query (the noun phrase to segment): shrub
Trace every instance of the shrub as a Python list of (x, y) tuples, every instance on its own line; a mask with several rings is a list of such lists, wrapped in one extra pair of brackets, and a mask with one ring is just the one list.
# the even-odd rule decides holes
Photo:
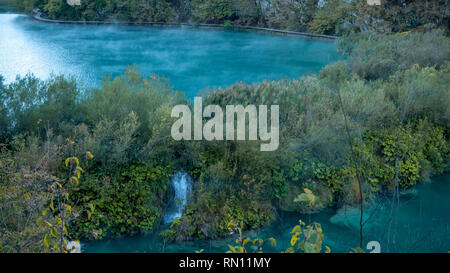
[(342, 38), (339, 42), (339, 47), (342, 52), (348, 56), (348, 60), (351, 70), (366, 79), (373, 80), (381, 78), (386, 79), (399, 70), (408, 70), (416, 64), (422, 67), (436, 66), (438, 68), (442, 66), (445, 62), (450, 60), (450, 40), (442, 30), (434, 30), (423, 33), (416, 33), (416, 32), (400, 34), (378, 34), (366, 33)]

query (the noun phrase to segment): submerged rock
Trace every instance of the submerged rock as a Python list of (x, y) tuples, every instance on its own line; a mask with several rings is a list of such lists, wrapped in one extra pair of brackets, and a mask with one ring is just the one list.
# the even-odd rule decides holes
[(414, 188), (409, 188), (411, 189), (405, 189), (407, 190), (400, 191), (400, 197), (403, 198), (414, 198), (418, 196), (418, 190)]
[[(360, 226), (360, 207), (344, 206), (337, 210), (335, 215), (330, 218), (330, 223), (355, 230), (359, 230)], [(363, 217), (364, 229), (370, 228), (372, 224), (368, 219), (374, 216), (375, 211), (371, 209), (366, 209), (363, 213)]]

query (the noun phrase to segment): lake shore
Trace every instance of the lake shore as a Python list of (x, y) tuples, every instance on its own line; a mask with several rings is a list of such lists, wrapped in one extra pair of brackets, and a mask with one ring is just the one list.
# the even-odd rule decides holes
[[(450, 72), (448, 35), (441, 30), (405, 33), (399, 35), (366, 33), (343, 36), (336, 41), (265, 34), (252, 31), (232, 31), (228, 23), (212, 32), (204, 27), (159, 24), (148, 26), (132, 23), (88, 22), (47, 20), (39, 13), (42, 23), (31, 16), (23, 14), (0, 14), (0, 121), (0, 180), (1, 220), (9, 225), (0, 225), (0, 252), (60, 252), (66, 248), (61, 236), (82, 242), (85, 252), (225, 252), (291, 252), (338, 253), (371, 251), (374, 242), (378, 252), (447, 252), (449, 248), (449, 168), (450, 164), (449, 119), (450, 91), (448, 78)], [(198, 93), (206, 105), (277, 105), (279, 109), (277, 130), (280, 142), (277, 152), (263, 154), (258, 143), (195, 141), (180, 142), (173, 137), (171, 108), (181, 105), (189, 106)], [(49, 12), (50, 18), (82, 18), (101, 21), (104, 17), (59, 17)], [(17, 243), (30, 242), (19, 248)]]
[(181, 23), (148, 22), (143, 22), (139, 23), (135, 22), (117, 22), (95, 21), (73, 21), (55, 20), (44, 18), (42, 17), (42, 13), (38, 10), (34, 10), (32, 17), (36, 20), (40, 22), (47, 23), (59, 24), (80, 25), (90, 25), (121, 26), (134, 26), (157, 27), (178, 27), (201, 28), (224, 29), (229, 29), (245, 31), (259, 32), (268, 33), (276, 35), (289, 36), (296, 36), (313, 39), (334, 40), (338, 39), (340, 37), (335, 36), (302, 32), (298, 32), (285, 30), (281, 30), (269, 28), (256, 27), (248, 26), (240, 26), (234, 25), (230, 26), (226, 26), (219, 24), (203, 24)]

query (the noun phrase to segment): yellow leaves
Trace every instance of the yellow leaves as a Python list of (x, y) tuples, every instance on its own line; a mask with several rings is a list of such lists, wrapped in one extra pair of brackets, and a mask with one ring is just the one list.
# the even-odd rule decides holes
[(228, 245), (229, 249), (229, 252), (233, 253), (237, 253), (237, 252), (236, 248), (230, 245)]
[(47, 221), (45, 221), (45, 224), (49, 227), (53, 227), (53, 225)]
[(404, 31), (406, 32), (401, 32), (397, 35), (401, 36), (405, 36), (411, 33), (411, 31)]
[(87, 151), (89, 152), (86, 152), (86, 159), (89, 160), (93, 159), (94, 157), (94, 156), (91, 152)]
[[(250, 238), (242, 239), (242, 237), (241, 236), (239, 240), (236, 240), (237, 245), (238, 244), (240, 243), (241, 244), (236, 246), (228, 245), (229, 251), (228, 249), (227, 253), (247, 253), (246, 247), (244, 246), (250, 242)], [(258, 239), (253, 240), (253, 244), (255, 244), (255, 241), (256, 243)]]
[(53, 199), (52, 199), (50, 204), (50, 208), (52, 211), (53, 213), (55, 211)]
[(74, 173), (77, 179), (79, 179), (81, 176), (81, 174), (77, 169)]
[(51, 241), (51, 240), (48, 234), (47, 233), (44, 237), (44, 243), (47, 248), (50, 247)]
[(57, 233), (55, 228), (52, 227), (50, 230), (50, 234), (54, 237), (57, 237)]
[(275, 247), (277, 246), (277, 243), (275, 238), (272, 237), (268, 239), (271, 244)]
[(294, 249), (291, 247), (287, 249), (286, 249), (285, 253), (294, 253)]
[(359, 248), (351, 248), (351, 253), (365, 253), (365, 252), (362, 248), (358, 247)]
[(69, 167), (69, 163), (73, 165), (78, 166), (79, 164), (79, 159), (76, 157), (69, 157), (71, 158), (67, 158), (65, 161), (65, 166), (68, 167)]
[(301, 228), (300, 225), (296, 225), (292, 230), (290, 233), (292, 234), (301, 232)]
[(58, 182), (55, 182), (56, 185), (60, 188), (62, 188), (62, 184)]
[(293, 246), (297, 243), (299, 239), (298, 236), (301, 234), (297, 232), (298, 233), (295, 233), (292, 237), (290, 242), (291, 244), (291, 246)]
[(79, 164), (79, 159), (76, 157), (72, 157), (72, 159), (75, 163), (76, 166), (80, 165)]
[(76, 167), (76, 169), (74, 173), (78, 179), (79, 177), (80, 179), (81, 174), (85, 172), (84, 171), (81, 167)]
[(252, 243), (253, 243), (253, 245), (259, 244), (257, 245), (261, 246), (262, 245), (264, 241), (262, 239), (256, 238), (255, 238)]
[(74, 176), (70, 178), (70, 182), (73, 184), (74, 184), (78, 185), (79, 183), (79, 181), (77, 177)]
[(305, 252), (305, 241), (301, 241), (300, 243), (299, 241), (297, 248), (304, 252)]
[(70, 205), (66, 204), (65, 203), (65, 207), (64, 205), (65, 209), (67, 209), (67, 210), (71, 216), (72, 214), (72, 207)]
[(231, 223), (230, 221), (227, 225), (227, 228), (231, 235), (232, 234), (235, 232), (235, 223), (231, 221)]
[[(314, 223), (307, 226), (305, 222), (299, 220), (299, 224), (294, 227), (290, 233), (293, 234), (290, 241), (291, 247), (284, 252), (286, 253), (290, 253), (294, 252), (295, 247), (306, 253), (320, 253), (322, 248), (322, 243), (324, 238), (321, 225), (317, 223)], [(331, 249), (327, 246), (325, 248), (325, 253), (331, 253)]]
[(88, 205), (90, 209), (91, 210), (87, 212), (88, 214), (88, 220), (90, 220), (92, 215), (93, 214), (95, 210), (95, 206), (91, 203), (88, 204)]
[(316, 201), (316, 197), (310, 189), (304, 188), (304, 193), (301, 194), (297, 196), (294, 200), (294, 202), (308, 202), (310, 206), (312, 206), (314, 205)]

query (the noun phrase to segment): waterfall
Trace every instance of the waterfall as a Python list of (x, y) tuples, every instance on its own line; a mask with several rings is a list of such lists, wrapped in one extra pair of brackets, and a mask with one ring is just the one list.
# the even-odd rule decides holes
[(190, 177), (187, 173), (183, 172), (177, 172), (172, 179), (172, 186), (174, 190), (174, 198), (172, 202), (168, 207), (165, 214), (164, 219), (164, 224), (170, 224), (174, 220), (182, 215), (182, 211), (184, 208), (191, 193), (191, 184), (192, 182)]

